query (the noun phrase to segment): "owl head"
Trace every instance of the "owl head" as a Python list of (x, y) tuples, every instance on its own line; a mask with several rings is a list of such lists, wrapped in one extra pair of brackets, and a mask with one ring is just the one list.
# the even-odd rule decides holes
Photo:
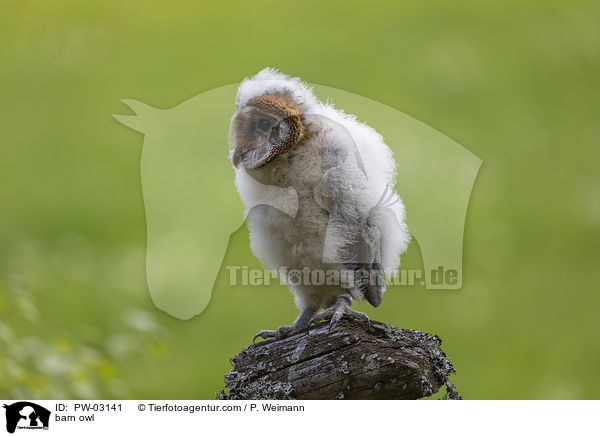
[(252, 78), (244, 80), (238, 90), (236, 102), (238, 108), (232, 120), (230, 138), (233, 146), (232, 161), (235, 167), (243, 166), (247, 169), (256, 169), (266, 166), (278, 157), (298, 145), (305, 133), (306, 128), (304, 116), (316, 101), (310, 89), (298, 79), (289, 77), (270, 69), (265, 69)]

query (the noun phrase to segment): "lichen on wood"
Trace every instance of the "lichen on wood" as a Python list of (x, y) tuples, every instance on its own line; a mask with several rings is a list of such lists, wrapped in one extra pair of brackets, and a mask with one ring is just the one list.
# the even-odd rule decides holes
[(249, 346), (232, 359), (233, 369), (226, 375), (224, 388), (217, 394), (217, 399), (278, 399), (417, 399), (432, 395), (445, 385), (447, 398), (462, 399), (448, 377), (456, 371), (442, 349), (440, 337), (414, 330), (401, 328), (373, 321), (371, 331), (367, 331), (364, 322), (345, 316), (331, 332), (326, 322), (283, 339), (260, 342)]

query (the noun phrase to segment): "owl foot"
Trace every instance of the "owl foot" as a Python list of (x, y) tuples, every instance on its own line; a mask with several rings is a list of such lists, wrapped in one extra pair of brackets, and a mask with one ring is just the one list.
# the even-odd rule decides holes
[(253, 339), (253, 344), (258, 337), (265, 339), (273, 338), (277, 340), (285, 338), (296, 332), (296, 328), (293, 326), (282, 326), (275, 330), (263, 330), (259, 332), (255, 335)]
[(344, 294), (339, 297), (334, 305), (313, 316), (311, 320), (311, 324), (316, 324), (330, 319), (330, 326), (329, 331), (333, 330), (344, 315), (352, 316), (363, 320), (365, 323), (367, 331), (371, 331), (370, 318), (364, 313), (351, 309), (352, 298), (348, 295)]
[(275, 338), (276, 340), (283, 339), (289, 336), (305, 330), (309, 328), (311, 319), (317, 310), (316, 307), (308, 306), (303, 309), (293, 325), (280, 327), (276, 330), (263, 330), (256, 334), (253, 339), (253, 344), (259, 336), (264, 339)]

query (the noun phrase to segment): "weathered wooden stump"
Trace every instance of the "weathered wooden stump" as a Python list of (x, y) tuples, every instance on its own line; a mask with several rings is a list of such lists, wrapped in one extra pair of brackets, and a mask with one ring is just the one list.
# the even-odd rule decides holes
[(404, 329), (377, 322), (372, 322), (372, 331), (368, 333), (363, 322), (349, 317), (344, 317), (333, 331), (329, 332), (328, 322), (313, 326), (308, 330), (281, 340), (269, 340), (249, 346), (232, 359), (233, 369), (226, 375), (224, 388), (217, 395), (218, 399), (413, 399), (430, 396), (446, 385), (448, 399), (462, 399), (447, 377), (456, 372), (441, 347), (441, 340), (437, 337), (415, 330)]

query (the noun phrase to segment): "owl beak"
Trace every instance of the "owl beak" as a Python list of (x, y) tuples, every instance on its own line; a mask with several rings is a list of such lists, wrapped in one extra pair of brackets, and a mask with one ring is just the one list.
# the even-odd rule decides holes
[(267, 141), (265, 144), (251, 149), (241, 146), (237, 146), (234, 150), (232, 156), (232, 162), (236, 169), (242, 165), (249, 169), (259, 168), (269, 163), (272, 158), (273, 153), (271, 148), (271, 144)]
[(241, 162), (242, 152), (240, 151), (240, 147), (236, 147), (233, 152), (232, 157), (232, 162), (235, 168), (239, 168), (240, 162)]

